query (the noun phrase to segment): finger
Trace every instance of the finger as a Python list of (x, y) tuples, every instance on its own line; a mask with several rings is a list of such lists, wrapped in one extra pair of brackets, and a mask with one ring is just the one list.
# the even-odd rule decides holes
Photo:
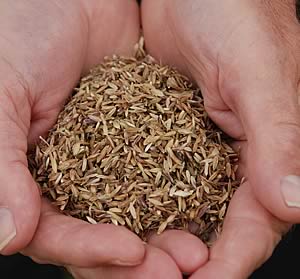
[[(178, 5), (172, 1), (162, 1), (142, 0), (141, 3), (141, 18), (143, 30), (143, 36), (145, 37), (146, 45), (147, 52), (149, 53), (159, 61), (163, 61), (164, 64), (172, 65), (191, 78), (190, 72), (186, 63), (183, 63), (184, 59), (184, 54), (178, 49), (177, 40), (175, 44), (175, 39), (176, 35), (174, 33), (173, 26), (173, 20), (178, 23), (178, 18), (173, 17), (171, 16), (173, 8)], [(161, 28), (162, 25), (165, 28)], [(181, 26), (183, 24), (178, 24)]]
[(68, 270), (73, 274), (75, 278), (86, 279), (96, 279), (100, 278), (111, 279), (172, 279), (182, 279), (181, 274), (178, 268), (172, 259), (166, 253), (161, 250), (151, 246), (147, 244), (147, 247), (144, 262), (138, 266), (134, 267), (116, 267), (114, 266), (100, 267), (92, 269), (69, 267)]
[(231, 202), (225, 221), (223, 230), (220, 237), (211, 249), (209, 262), (194, 273), (191, 279), (199, 279), (203, 278), (210, 279), (218, 278), (231, 279), (237, 279), (246, 278), (266, 260), (270, 257), (282, 234), (288, 230), (288, 225), (280, 222), (270, 215), (255, 199), (253, 195), (252, 190), (247, 182), (237, 190)]
[(155, 234), (151, 235), (148, 242), (149, 244), (162, 250), (168, 254), (176, 263), (178, 267), (182, 273), (192, 273), (206, 263), (208, 259), (208, 248), (200, 239), (193, 235), (189, 233), (183, 231), (175, 230), (168, 230), (159, 235)]
[(110, 56), (114, 54), (123, 55), (133, 54), (134, 46), (138, 41), (140, 34), (139, 9), (137, 1), (133, 0), (116, 0), (114, 1), (99, 0), (95, 1), (82, 1), (88, 11), (89, 15), (89, 37), (85, 67), (85, 71), (86, 71), (100, 62), (104, 56)]
[(30, 241), (36, 228), (38, 222), (40, 211), (40, 200), (39, 191), (27, 167), (27, 160), (26, 156), (27, 146), (27, 133), (30, 122), (29, 118), (24, 117), (24, 115), (30, 116), (30, 109), (24, 98), (16, 94), (18, 98), (10, 97), (10, 90), (15, 90), (15, 88), (4, 88), (0, 86), (0, 141), (1, 145), (0, 168), (0, 253), (5, 255), (14, 253), (25, 247)]
[(300, 112), (297, 95), (298, 78), (296, 65), (291, 54), (284, 50), (288, 48), (271, 47), (270, 43), (265, 41), (271, 38), (267, 38), (251, 47), (247, 47), (248, 52), (242, 51), (239, 56), (244, 59), (232, 61), (226, 70), (230, 75), (226, 76), (226, 80), (236, 80), (236, 82), (226, 83), (223, 94), (233, 110), (241, 121), (248, 141), (247, 162), (248, 178), (255, 191), (257, 198), (269, 211), (282, 220), (295, 223), (300, 221), (300, 146), (299, 142), (300, 134)]
[(144, 257), (145, 249), (143, 242), (134, 234), (123, 227), (118, 227), (114, 225), (104, 224), (93, 225), (78, 219), (63, 215), (55, 210), (46, 200), (43, 200), (40, 221), (34, 238), (28, 247), (24, 250), (24, 254), (28, 255), (37, 261), (45, 263), (53, 263), (59, 265), (68, 265), (84, 267), (93, 267), (105, 264), (109, 264), (127, 266), (136, 265), (142, 262)]

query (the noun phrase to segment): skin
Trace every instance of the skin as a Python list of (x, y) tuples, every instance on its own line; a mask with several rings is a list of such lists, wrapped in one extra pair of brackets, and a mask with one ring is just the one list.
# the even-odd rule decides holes
[[(88, 1), (78, 0), (41, 1), (35, 0), (21, 1), (6, 1), (0, 2), (0, 21), (1, 25), (0, 46), (0, 142), (2, 143), (0, 161), (0, 208), (10, 209), (16, 229), (16, 235), (1, 252), (5, 256), (19, 251), (41, 263), (50, 263), (65, 267), (79, 279), (108, 278), (181, 278), (181, 271), (193, 272), (208, 259), (208, 250), (200, 240), (182, 232), (169, 232), (168, 239), (176, 242), (175, 246), (159, 242), (159, 238), (154, 239), (151, 245), (145, 245), (137, 236), (125, 229), (111, 225), (91, 225), (86, 222), (62, 215), (49, 205), (46, 200), (42, 200), (38, 189), (28, 170), (26, 156), (27, 148), (38, 140), (38, 136), (46, 133), (54, 123), (59, 112), (81, 75), (85, 74), (92, 66), (99, 63), (105, 55), (120, 54), (130, 55), (134, 45), (138, 40), (140, 33), (139, 10), (137, 3), (133, 0), (92, 0)], [(185, 254), (190, 260), (187, 264), (174, 252), (183, 248), (192, 255)], [(186, 238), (186, 244), (180, 241)]]
[[(39, 218), (41, 203), (39, 192), (27, 168), (27, 161), (26, 156), (27, 146), (35, 142), (39, 135), (45, 134), (54, 123), (60, 109), (81, 75), (85, 71), (94, 63), (105, 55), (115, 52), (125, 53), (129, 51), (129, 46), (135, 42), (139, 35), (136, 26), (138, 21), (137, 12), (133, 1), (129, 1), (130, 5), (103, 5), (103, 1), (91, 1), (84, 5), (84, 1), (50, 1), (44, 3), (34, 0), (28, 2), (20, 1), (16, 2), (6, 1), (1, 1), (0, 5), (2, 30), (0, 40), (0, 73), (2, 77), (0, 87), (1, 92), (0, 101), (0, 136), (2, 143), (2, 154), (0, 164), (1, 171), (0, 176), (1, 192), (0, 205), (9, 209), (13, 214), (17, 232), (16, 236), (1, 253), (9, 254), (19, 250), (27, 245), (30, 241), (36, 228)], [(108, 20), (113, 12), (121, 12), (122, 7), (125, 12), (131, 12), (133, 16), (130, 21), (120, 18), (113, 24)], [(119, 31), (122, 24), (129, 31), (123, 33)], [(103, 37), (107, 40), (107, 44), (100, 43)], [(100, 31), (96, 26), (103, 26)]]
[(235, 194), (226, 217), (224, 231), (216, 243), (210, 250), (209, 261), (191, 276), (192, 279), (209, 278), (246, 278), (269, 257), (281, 237), (289, 228), (289, 223), (300, 222), (300, 208), (288, 207), (281, 194), (280, 181), (285, 175), (299, 174), (300, 166), (299, 157), (300, 115), (297, 95), (299, 79), (299, 58), (300, 27), (295, 15), (295, 1), (287, 0), (243, 0), (228, 0), (222, 1), (212, 0), (162, 1), (143, 0), (142, 9), (142, 21), (147, 50), (155, 57), (164, 63), (172, 64), (191, 77), (202, 89), (206, 109), (211, 118), (227, 133), (235, 139), (233, 145), (240, 149), (241, 155), (240, 175), (246, 177), (246, 181)]

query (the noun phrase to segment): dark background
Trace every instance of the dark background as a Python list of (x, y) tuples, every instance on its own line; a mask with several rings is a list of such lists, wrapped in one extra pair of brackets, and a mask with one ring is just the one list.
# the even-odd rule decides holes
[[(274, 252), (271, 258), (250, 277), (250, 279), (270, 279), (293, 278), (300, 278), (299, 271), (300, 245), (300, 225), (297, 225), (285, 236)], [(63, 269), (48, 265), (40, 265), (36, 264), (28, 258), (19, 254), (7, 257), (0, 256), (0, 279), (17, 279), (21, 278), (40, 279), (64, 279), (67, 278)], [(297, 0), (296, 3), (298, 19), (300, 16), (300, 0)]]

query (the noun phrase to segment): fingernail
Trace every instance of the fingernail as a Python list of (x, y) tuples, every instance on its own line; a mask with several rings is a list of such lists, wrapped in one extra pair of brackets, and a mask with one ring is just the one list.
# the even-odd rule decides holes
[(136, 266), (142, 263), (142, 260), (134, 261), (125, 261), (117, 259), (116, 259), (112, 261), (111, 264), (117, 266), (122, 266), (127, 267)]
[(281, 184), (281, 189), (282, 195), (287, 206), (290, 207), (295, 207), (300, 208), (300, 176), (292, 175), (290, 175), (283, 178), (282, 177)]
[(16, 229), (12, 214), (10, 210), (6, 208), (0, 208), (0, 252), (3, 250), (16, 235)]

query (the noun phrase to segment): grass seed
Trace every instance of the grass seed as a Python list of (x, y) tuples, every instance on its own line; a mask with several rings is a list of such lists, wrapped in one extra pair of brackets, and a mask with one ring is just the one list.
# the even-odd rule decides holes
[(146, 54), (141, 40), (136, 47), (136, 57), (113, 56), (105, 59), (103, 63), (91, 70), (90, 74), (82, 79), (72, 96), (59, 115), (55, 125), (46, 138), (42, 138), (36, 147), (35, 153), (28, 156), (31, 172), (45, 195), (65, 214), (86, 220), (91, 223), (109, 223), (125, 226), (145, 240), (150, 231), (161, 233), (168, 228), (187, 230), (208, 243), (210, 234), (214, 232), (219, 233), (230, 200), (239, 183), (236, 178), (237, 162), (237, 155), (227, 143), (223, 134), (210, 119), (205, 110), (200, 90), (194, 87), (187, 78), (171, 67), (159, 64), (150, 56)]

